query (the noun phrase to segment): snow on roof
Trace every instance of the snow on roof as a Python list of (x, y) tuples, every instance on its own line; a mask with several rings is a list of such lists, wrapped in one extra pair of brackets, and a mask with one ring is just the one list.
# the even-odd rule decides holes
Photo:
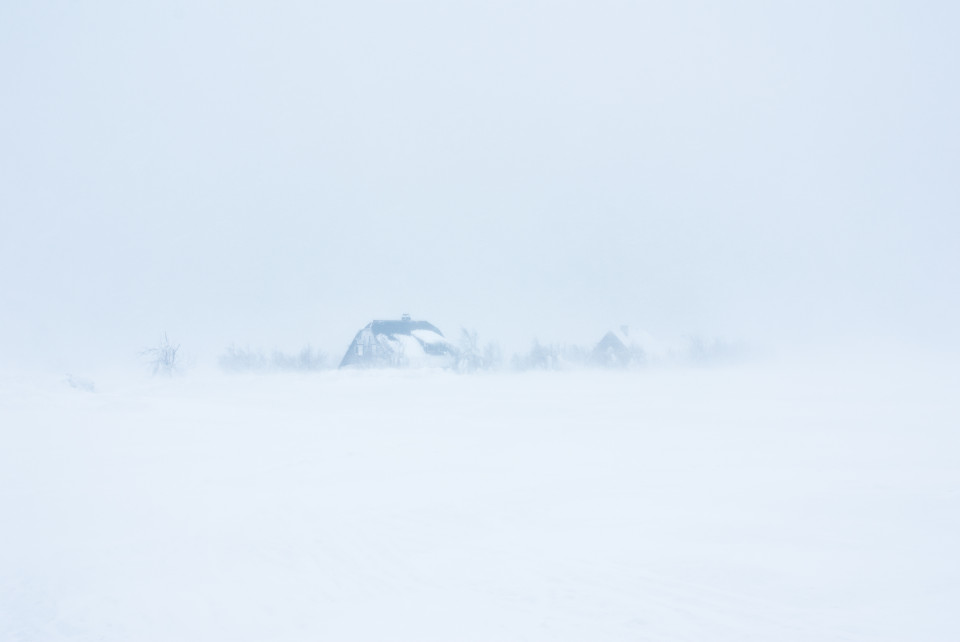
[(341, 362), (341, 367), (354, 365), (371, 367), (382, 366), (415, 366), (430, 365), (441, 366), (456, 354), (456, 349), (452, 343), (445, 338), (440, 330), (426, 321), (414, 320), (405, 315), (399, 320), (374, 320), (358, 332)]
[(414, 329), (409, 333), (414, 337), (423, 343), (428, 344), (449, 343), (449, 341), (438, 331), (422, 329)]

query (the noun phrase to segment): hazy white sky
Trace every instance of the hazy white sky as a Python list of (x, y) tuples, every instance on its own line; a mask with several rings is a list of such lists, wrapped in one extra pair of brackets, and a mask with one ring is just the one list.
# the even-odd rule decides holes
[(513, 347), (533, 339), (591, 342), (615, 324), (630, 323), (661, 335), (696, 333), (767, 342), (864, 335), (954, 342), (958, 313), (960, 207), (960, 4), (948, 2), (166, 2), (3, 2), (0, 15), (0, 362), (16, 363), (54, 354), (65, 365), (99, 355), (123, 360), (165, 331), (197, 353), (214, 355), (229, 343), (295, 348), (308, 342), (338, 353), (366, 321), (411, 312), (454, 334), (462, 324)]

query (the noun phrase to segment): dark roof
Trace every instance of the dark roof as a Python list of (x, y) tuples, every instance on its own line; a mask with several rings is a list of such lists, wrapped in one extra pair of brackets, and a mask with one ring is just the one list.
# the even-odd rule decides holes
[(591, 362), (596, 365), (605, 367), (618, 366), (625, 366), (629, 364), (633, 357), (631, 350), (617, 334), (611, 331), (606, 333), (593, 350), (591, 356)]
[(441, 336), (444, 334), (436, 327), (428, 322), (419, 320), (402, 319), (400, 320), (375, 320), (366, 326), (372, 330), (374, 334), (399, 335), (408, 335), (414, 330), (427, 330), (435, 332)]
[(418, 330), (428, 332), (442, 338), (443, 334), (437, 327), (426, 321), (415, 320), (405, 315), (400, 320), (373, 320), (358, 332), (340, 363), (340, 367), (352, 366), (371, 367), (396, 366), (403, 355), (402, 351), (398, 353), (396, 348), (384, 343), (378, 337), (386, 339), (388, 343), (395, 340), (399, 336), (413, 337), (423, 349), (424, 354), (435, 356), (455, 355), (455, 349), (446, 339), (431, 341), (423, 336), (417, 336), (412, 333)]

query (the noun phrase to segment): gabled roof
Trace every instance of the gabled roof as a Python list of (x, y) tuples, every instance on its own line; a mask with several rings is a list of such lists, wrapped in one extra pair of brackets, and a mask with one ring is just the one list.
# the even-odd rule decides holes
[(366, 326), (375, 334), (400, 335), (407, 335), (411, 334), (413, 330), (426, 330), (434, 332), (442, 337), (443, 335), (441, 331), (433, 325), (428, 322), (420, 320), (412, 320), (407, 318), (399, 320), (375, 320)]
[(625, 367), (641, 358), (642, 352), (629, 337), (629, 327), (621, 326), (618, 330), (610, 331), (603, 336), (591, 353), (591, 362), (601, 367)]
[(443, 335), (437, 327), (425, 321), (411, 319), (407, 314), (399, 320), (374, 320), (358, 332), (343, 358), (339, 367), (353, 366), (370, 367), (447, 366), (449, 361), (456, 355), (456, 348)]

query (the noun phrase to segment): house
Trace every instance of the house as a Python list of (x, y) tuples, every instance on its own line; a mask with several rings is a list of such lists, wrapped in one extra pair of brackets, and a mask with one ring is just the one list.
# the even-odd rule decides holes
[(619, 330), (607, 332), (601, 339), (592, 351), (590, 358), (590, 363), (595, 366), (609, 368), (620, 368), (638, 365), (644, 361), (644, 351), (629, 337), (629, 326), (621, 326)]
[(457, 348), (446, 339), (438, 328), (426, 321), (414, 320), (405, 313), (399, 320), (374, 320), (358, 332), (340, 363), (340, 368), (351, 367), (371, 368), (388, 367), (451, 367), (456, 364)]

